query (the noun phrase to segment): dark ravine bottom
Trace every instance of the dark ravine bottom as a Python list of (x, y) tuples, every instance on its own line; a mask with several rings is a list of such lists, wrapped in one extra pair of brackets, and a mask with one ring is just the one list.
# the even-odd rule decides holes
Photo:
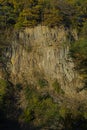
[(87, 120), (82, 119), (84, 118), (78, 117), (75, 119), (70, 119), (70, 117), (67, 117), (63, 123), (64, 123), (63, 126), (64, 124), (64, 128), (61, 129), (57, 128), (54, 129), (50, 127), (52, 126), (49, 127), (45, 127), (43, 128), (41, 127), (37, 127), (37, 128), (33, 126), (29, 126), (31, 125), (24, 123), (26, 124), (20, 124), (16, 121), (12, 120), (14, 121), (10, 120), (4, 120), (0, 121), (0, 130), (87, 130)]

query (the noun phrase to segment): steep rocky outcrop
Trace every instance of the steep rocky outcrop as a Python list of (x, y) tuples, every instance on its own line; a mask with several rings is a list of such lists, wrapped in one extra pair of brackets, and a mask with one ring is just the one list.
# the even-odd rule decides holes
[[(18, 32), (15, 32), (13, 38), (11, 45), (12, 46), (7, 48), (9, 49), (6, 49), (6, 57), (8, 60), (7, 59), (6, 69), (9, 74), (9, 80), (15, 84), (20, 83), (30, 83), (37, 84), (38, 77), (39, 78), (46, 79), (49, 84), (48, 87), (48, 89), (52, 90), (52, 82), (56, 79), (57, 79), (63, 90), (67, 95), (74, 98), (76, 96), (79, 100), (79, 96), (83, 99), (85, 96), (85, 92), (84, 90), (79, 93), (77, 91), (79, 87), (80, 89), (83, 85), (81, 79), (81, 78), (78, 73), (74, 70), (74, 64), (71, 57), (70, 58), (69, 51), (70, 43), (75, 40), (79, 40), (78, 39), (77, 33), (75, 29), (68, 29), (63, 27), (57, 28), (49, 28), (45, 26), (38, 26), (34, 28), (27, 28), (22, 31)], [(38, 89), (38, 87), (40, 85), (36, 85)]]

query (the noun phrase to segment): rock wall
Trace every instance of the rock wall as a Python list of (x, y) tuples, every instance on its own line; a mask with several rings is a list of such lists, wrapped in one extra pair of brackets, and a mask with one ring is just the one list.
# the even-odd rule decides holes
[(6, 51), (6, 56), (8, 60), (7, 65), (7, 70), (9, 73), (9, 77), (12, 82), (16, 84), (17, 83), (23, 83), (27, 82), (28, 83), (30, 82), (35, 83), (37, 79), (38, 76), (44, 78), (49, 82), (50, 86), (50, 88), (52, 87), (51, 82), (55, 79), (57, 79), (61, 86), (61, 87), (65, 92), (67, 94), (74, 97), (77, 92), (77, 89), (83, 86), (80, 78), (78, 74), (74, 69), (74, 64), (70, 56), (69, 55), (69, 48), (71, 41), (76, 40), (78, 40), (78, 37), (75, 29), (69, 29), (69, 30), (63, 27), (57, 28), (51, 28), (51, 29), (45, 26), (38, 26), (34, 28), (26, 28), (26, 29), (19, 32), (17, 32), (14, 34), (11, 46)]

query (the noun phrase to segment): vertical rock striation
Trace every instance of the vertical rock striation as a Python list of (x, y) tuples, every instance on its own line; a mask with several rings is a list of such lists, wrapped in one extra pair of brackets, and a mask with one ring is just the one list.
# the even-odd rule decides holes
[(70, 43), (72, 40), (76, 40), (78, 39), (77, 35), (76, 30), (72, 29), (70, 30), (63, 28), (65, 27), (55, 28), (49, 28), (45, 26), (36, 26), (38, 27), (30, 28), (26, 28), (25, 30), (15, 33), (13, 37), (14, 37), (10, 49), (9, 47), (6, 53), (6, 57), (8, 58), (7, 66), (7, 70), (9, 73), (9, 77), (12, 82), (16, 84), (17, 83), (21, 83), (28, 82), (26, 83), (32, 82), (36, 82), (35, 76), (38, 77), (38, 75), (42, 75), (41, 76), (46, 78), (49, 82), (49, 84), (52, 80), (57, 79), (61, 86), (61, 87), (65, 92), (65, 93), (71, 95), (69, 96), (74, 96), (76, 93), (78, 88), (82, 87), (82, 84), (78, 74), (77, 73), (74, 69), (74, 64), (71, 57), (70, 58), (69, 51)]

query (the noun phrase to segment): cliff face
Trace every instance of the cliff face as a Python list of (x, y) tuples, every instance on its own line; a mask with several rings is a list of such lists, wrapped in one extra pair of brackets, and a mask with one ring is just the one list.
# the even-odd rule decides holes
[[(58, 82), (65, 93), (73, 97), (77, 95), (81, 94), (83, 98), (84, 92), (82, 91), (81, 93), (77, 94), (77, 89), (82, 87), (82, 83), (80, 78), (78, 74), (74, 69), (74, 64), (70, 56), (69, 55), (69, 49), (70, 43), (72, 40), (76, 40), (78, 39), (77, 35), (76, 30), (71, 29), (71, 30), (66, 29), (62, 27), (60, 28), (49, 29), (48, 27), (44, 26), (38, 26), (34, 28), (26, 28), (25, 30), (18, 32), (14, 34), (13, 39), (11, 46), (6, 51), (6, 57), (8, 60), (6, 65), (6, 69), (9, 74), (9, 78), (14, 84), (21, 83), (26, 83), (37, 84), (37, 82), (39, 78), (46, 79), (46, 80), (49, 84), (47, 88), (52, 89), (52, 83), (56, 78), (58, 81)], [(37, 85), (37, 89), (38, 87), (40, 85)]]

